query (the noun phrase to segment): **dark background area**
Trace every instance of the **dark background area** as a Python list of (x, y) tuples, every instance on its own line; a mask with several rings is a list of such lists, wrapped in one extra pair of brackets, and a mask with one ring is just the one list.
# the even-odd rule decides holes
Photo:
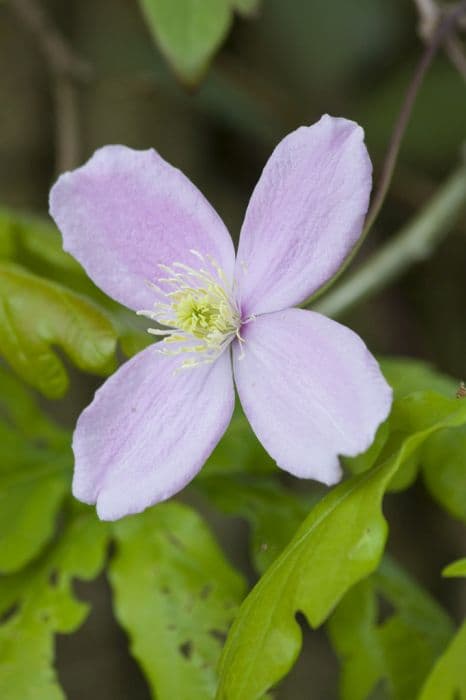
[[(238, 20), (198, 91), (186, 91), (177, 82), (154, 45), (135, 0), (59, 0), (44, 3), (76, 51), (92, 66), (92, 78), (79, 89), (79, 162), (83, 161), (100, 145), (120, 142), (136, 148), (154, 147), (194, 181), (222, 215), (236, 239), (250, 194), (270, 151), (280, 138), (300, 124), (311, 124), (324, 112), (355, 119), (366, 129), (367, 141), (377, 177), (393, 123), (422, 46), (416, 34), (417, 18), (412, 0), (285, 0), (264, 0), (256, 19)], [(361, 334), (373, 352), (380, 355), (400, 354), (423, 358), (459, 379), (465, 378), (466, 222), (464, 216), (430, 259), (410, 270), (403, 278), (341, 319)], [(48, 191), (56, 173), (56, 111), (49, 70), (33, 37), (4, 1), (0, 7), (0, 205), (46, 213)], [(438, 56), (421, 91), (403, 147), (392, 188), (382, 214), (359, 256), (359, 261), (398, 231), (457, 164), (466, 131), (466, 92), (461, 78), (442, 55)], [(150, 697), (144, 680), (127, 652), (126, 639), (113, 620), (105, 579), (78, 588), (93, 604), (93, 613), (74, 637), (60, 637), (58, 644), (59, 675), (70, 700), (142, 700)], [(403, 494), (388, 496), (385, 511), (391, 523), (390, 550), (459, 620), (466, 605), (459, 582), (439, 580), (440, 567), (464, 554), (464, 530), (434, 505), (419, 484)], [(282, 700), (311, 698), (336, 699), (337, 663), (323, 632), (308, 632), (300, 661), (277, 695)], [(246, 525), (224, 519), (208, 514), (233, 561), (247, 567)], [(71, 423), (89, 399), (97, 383), (74, 372), (74, 385), (66, 400), (57, 402), (50, 410)]]

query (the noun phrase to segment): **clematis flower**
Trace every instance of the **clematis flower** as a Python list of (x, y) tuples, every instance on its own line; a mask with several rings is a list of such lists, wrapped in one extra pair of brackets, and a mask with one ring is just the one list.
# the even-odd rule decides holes
[(306, 299), (335, 273), (360, 236), (371, 190), (371, 165), (358, 124), (325, 115), (317, 124), (295, 130), (278, 145), (266, 165), (249, 202), (236, 256), (228, 231), (216, 212), (191, 182), (153, 150), (137, 151), (119, 145), (99, 149), (84, 166), (61, 176), (51, 191), (50, 211), (63, 235), (64, 246), (84, 267), (91, 278), (106, 294), (154, 322), (150, 332), (161, 338), (127, 362), (105, 382), (78, 420), (73, 441), (75, 460), (73, 492), (78, 499), (96, 505), (99, 517), (108, 521), (139, 511), (176, 493), (195, 477), (227, 428), (234, 408), (234, 382), (241, 404), (255, 434), (280, 467), (296, 476), (333, 484), (341, 477), (338, 455), (353, 456), (369, 447), (377, 428), (390, 411), (391, 393), (373, 356), (355, 332), (316, 313), (292, 307)]

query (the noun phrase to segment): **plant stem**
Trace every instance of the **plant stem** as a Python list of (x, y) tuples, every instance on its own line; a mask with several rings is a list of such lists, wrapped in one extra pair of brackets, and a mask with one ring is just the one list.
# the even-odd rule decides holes
[(418, 64), (408, 88), (392, 132), (377, 188), (367, 215), (365, 225), (360, 237), (339, 269), (330, 281), (320, 288), (304, 306), (310, 306), (330, 288), (346, 269), (355, 257), (378, 216), (385, 200), (392, 179), (404, 134), (410, 118), (419, 89), (428, 70), (439, 48), (449, 37), (456, 27), (458, 22), (466, 13), (466, 0), (461, 1), (443, 19), (438, 25)]
[(466, 164), (454, 172), (434, 196), (426, 207), (403, 229), (391, 240), (364, 263), (345, 281), (341, 283), (321, 300), (313, 306), (313, 310), (332, 317), (338, 317), (370, 294), (377, 292), (395, 279), (412, 264), (426, 259), (449, 231), (466, 204)]

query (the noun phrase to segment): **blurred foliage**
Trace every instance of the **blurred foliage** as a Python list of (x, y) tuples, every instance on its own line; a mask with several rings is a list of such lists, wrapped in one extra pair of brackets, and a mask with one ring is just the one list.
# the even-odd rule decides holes
[[(198, 480), (198, 487), (219, 510), (225, 514), (244, 517), (251, 525), (250, 554), (256, 571), (261, 575), (284, 548), (291, 538), (298, 526), (319, 498), (318, 493), (301, 493), (287, 489), (276, 476), (268, 477), (237, 473), (226, 477), (209, 477)], [(249, 435), (245, 441), (243, 433), (243, 444), (253, 442)], [(225, 441), (228, 442), (228, 433)]]
[(69, 445), (70, 439), (68, 432), (60, 429), (43, 414), (34, 399), (13, 376), (0, 366), (0, 504), (0, 573), (9, 573), (19, 569), (28, 563), (52, 537), (58, 512), (69, 490), (69, 476), (71, 472), (72, 458)]
[(466, 577), (466, 558), (463, 558), (449, 565), (443, 570), (442, 575), (446, 577)]
[[(427, 679), (419, 696), (419, 700), (436, 700), (441, 697), (463, 700), (466, 695), (466, 678), (464, 661), (466, 657), (466, 622), (464, 622), (445, 651), (437, 661)], [(446, 576), (466, 576), (465, 559), (452, 564), (442, 573)]]
[(91, 373), (108, 375), (115, 367), (116, 334), (110, 320), (91, 302), (46, 279), (38, 277), (11, 263), (0, 263), (0, 352), (21, 377), (49, 398), (63, 397), (68, 385), (67, 374), (64, 365), (52, 348), (52, 344), (63, 349), (78, 368)]
[[(453, 622), (439, 605), (393, 561), (385, 558), (377, 572), (352, 588), (345, 596), (330, 619), (328, 627), (331, 640), (343, 663), (340, 683), (342, 700), (365, 700), (383, 679), (388, 685), (388, 695), (395, 700), (411, 700), (416, 697), (435, 660), (446, 647), (453, 635), (454, 629)], [(380, 608), (384, 600), (394, 610), (380, 622)]]
[(105, 525), (99, 522), (93, 512), (76, 507), (68, 517), (59, 541), (51, 545), (42, 558), (16, 573), (0, 579), (0, 610), (4, 618), (0, 630), (0, 697), (12, 700), (60, 700), (65, 697), (58, 684), (52, 665), (54, 653), (54, 633), (69, 633), (77, 629), (87, 615), (88, 606), (75, 598), (72, 588), (73, 578), (90, 579), (96, 577), (104, 562), (105, 548), (107, 533)]
[(181, 80), (189, 85), (198, 83), (204, 73), (213, 54), (223, 41), (230, 27), (234, 10), (246, 14), (255, 10), (259, 0), (204, 0), (201, 4), (196, 0), (179, 0), (175, 4), (170, 0), (140, 0), (148, 25), (161, 50)]
[(436, 663), (432, 672), (427, 679), (418, 700), (437, 700), (440, 698), (449, 698), (462, 700), (466, 695), (466, 676), (464, 670), (464, 661), (466, 653), (466, 623), (464, 623), (453, 639), (448, 648)]

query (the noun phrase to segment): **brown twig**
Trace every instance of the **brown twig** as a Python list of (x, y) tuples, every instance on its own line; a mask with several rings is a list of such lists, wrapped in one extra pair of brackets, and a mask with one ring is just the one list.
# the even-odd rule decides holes
[(58, 173), (75, 167), (79, 160), (80, 147), (77, 86), (88, 81), (92, 73), (90, 65), (76, 55), (72, 48), (40, 4), (34, 0), (10, 0), (10, 7), (35, 38), (51, 72), (53, 98), (55, 105), (55, 137), (56, 169)]
[(445, 41), (445, 49), (450, 61), (454, 66), (465, 82), (466, 82), (466, 56), (460, 39), (457, 34), (453, 34)]
[[(419, 14), (419, 36), (427, 43), (429, 43), (445, 11), (437, 4), (436, 0), (414, 0)], [(457, 34), (453, 32), (446, 40), (444, 46), (445, 51), (450, 61), (466, 82), (466, 56), (461, 42)], [(464, 17), (458, 19), (458, 26), (465, 26), (463, 23)]]
[(439, 48), (449, 36), (451, 32), (455, 27), (459, 18), (466, 14), (466, 0), (462, 0), (438, 25), (420, 61), (409, 86), (391, 137), (376, 193), (369, 211), (365, 226), (365, 234), (371, 228), (379, 213), (385, 199), (392, 178), (402, 141), (419, 89), (428, 70)]

